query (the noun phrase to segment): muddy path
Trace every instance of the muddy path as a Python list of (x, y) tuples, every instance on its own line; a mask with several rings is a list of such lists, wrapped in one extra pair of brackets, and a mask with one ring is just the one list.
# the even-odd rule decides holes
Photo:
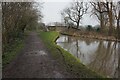
[(56, 60), (52, 59), (52, 58), (44, 45), (44, 44), (37, 34), (36, 32), (32, 32), (26, 37), (25, 41), (25, 45), (23, 49), (10, 64), (9, 64), (3, 69), (3, 73), (2, 74), (3, 78), (68, 78), (72, 77), (70, 73), (68, 73), (64, 68), (63, 70), (62, 65), (59, 64)]

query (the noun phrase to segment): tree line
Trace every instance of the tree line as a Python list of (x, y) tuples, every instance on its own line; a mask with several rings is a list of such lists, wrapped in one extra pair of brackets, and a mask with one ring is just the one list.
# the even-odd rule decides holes
[(120, 1), (116, 2), (110, 1), (105, 0), (99, 1), (83, 2), (79, 0), (75, 0), (70, 6), (65, 8), (61, 13), (62, 16), (65, 24), (68, 25), (72, 23), (75, 24), (77, 29), (79, 28), (77, 27), (81, 27), (79, 25), (83, 17), (83, 15), (87, 14), (90, 7), (91, 9), (91, 16), (94, 16), (92, 15), (96, 16), (99, 21), (100, 25), (100, 32), (102, 33), (106, 32), (108, 36), (115, 36), (115, 37), (120, 39)]
[(42, 5), (39, 5), (39, 9), (38, 11), (38, 6), (35, 6), (36, 3), (34, 2), (3, 2), (1, 3), (2, 7), (2, 35), (3, 51), (4, 51), (6, 45), (7, 45), (14, 42), (17, 39), (15, 38), (19, 38), (23, 36), (24, 31), (28, 28), (32, 27), (35, 22), (35, 24), (37, 23), (39, 22), (37, 21), (42, 19), (42, 15), (40, 10), (41, 6)]

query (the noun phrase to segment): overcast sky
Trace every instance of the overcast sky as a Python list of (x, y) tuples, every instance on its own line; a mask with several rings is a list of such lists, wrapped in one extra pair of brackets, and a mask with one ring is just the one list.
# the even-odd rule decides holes
[(43, 6), (43, 10), (42, 11), (44, 16), (43, 20), (45, 23), (54, 22), (61, 22), (61, 12), (66, 6), (67, 5), (69, 4), (66, 2), (45, 2)]
[[(51, 22), (61, 22), (61, 14), (60, 14), (62, 10), (70, 5), (71, 1), (74, 1), (72, 0), (63, 0), (59, 2), (59, 0), (57, 2), (53, 0), (51, 2), (47, 1), (44, 2), (42, 12), (44, 16), (43, 21), (43, 22), (47, 24)], [(97, 25), (98, 23), (98, 22), (97, 18), (93, 17), (90, 17), (90, 14), (87, 14), (86, 16), (85, 14), (82, 20), (82, 25)]]

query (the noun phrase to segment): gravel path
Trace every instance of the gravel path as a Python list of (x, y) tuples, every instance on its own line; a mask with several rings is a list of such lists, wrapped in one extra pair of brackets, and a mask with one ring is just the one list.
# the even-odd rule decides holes
[(61, 66), (56, 60), (52, 59), (52, 57), (51, 57), (49, 52), (46, 49), (43, 43), (39, 37), (38, 37), (37, 33), (33, 32), (32, 32), (26, 37), (25, 42), (25, 46), (23, 50), (18, 54), (14, 60), (3, 69), (3, 78), (67, 78), (72, 77), (66, 70), (62, 68), (62, 64)]

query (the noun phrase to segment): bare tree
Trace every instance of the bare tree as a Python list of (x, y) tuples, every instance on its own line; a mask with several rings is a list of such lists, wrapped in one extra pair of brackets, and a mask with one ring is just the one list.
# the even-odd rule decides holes
[(103, 31), (106, 24), (107, 24), (108, 20), (106, 13), (107, 13), (107, 10), (105, 9), (103, 3), (105, 2), (97, 2), (93, 1), (95, 2), (90, 2), (93, 7), (92, 14), (93, 16), (93, 14), (97, 16), (98, 20), (100, 21), (101, 31)]
[[(107, 12), (107, 16), (108, 16), (108, 22), (109, 22), (109, 31), (108, 31), (108, 35), (111, 36), (115, 29), (115, 15), (117, 19), (117, 17), (119, 17), (119, 15), (116, 16), (116, 14), (119, 14), (119, 10), (116, 10), (116, 11), (118, 11), (118, 12), (113, 11), (115, 10), (114, 8), (115, 8), (115, 6), (118, 7), (119, 5), (115, 5), (115, 2), (113, 2), (113, 0), (111, 0), (109, 3), (107, 0), (105, 0), (105, 2), (103, 2), (103, 6), (104, 6), (104, 8), (106, 11)], [(117, 9), (117, 8), (116, 9)]]
[(63, 17), (68, 19), (73, 22), (76, 23), (76, 28), (78, 28), (80, 23), (81, 18), (82, 20), (83, 15), (87, 13), (88, 8), (88, 4), (86, 2), (82, 2), (78, 0), (76, 1), (73, 3), (72, 3), (71, 7), (65, 8), (62, 13), (61, 13)]
[[(93, 5), (93, 11), (94, 9), (93, 14), (97, 16), (100, 21), (101, 29), (101, 30), (105, 30), (103, 29), (108, 26), (109, 32), (108, 30), (108, 35), (110, 35), (111, 36), (115, 28), (115, 18), (118, 19), (119, 15), (118, 16), (119, 12), (120, 11), (118, 10), (116, 10), (118, 6), (119, 5), (115, 5), (113, 1), (111, 0), (112, 1), (103, 0), (100, 2), (91, 2), (92, 7)], [(119, 24), (119, 19), (118, 22)], [(116, 8), (114, 7), (116, 6)], [(118, 11), (117, 13), (116, 11), (117, 11)], [(106, 24), (107, 22), (107, 26)]]

